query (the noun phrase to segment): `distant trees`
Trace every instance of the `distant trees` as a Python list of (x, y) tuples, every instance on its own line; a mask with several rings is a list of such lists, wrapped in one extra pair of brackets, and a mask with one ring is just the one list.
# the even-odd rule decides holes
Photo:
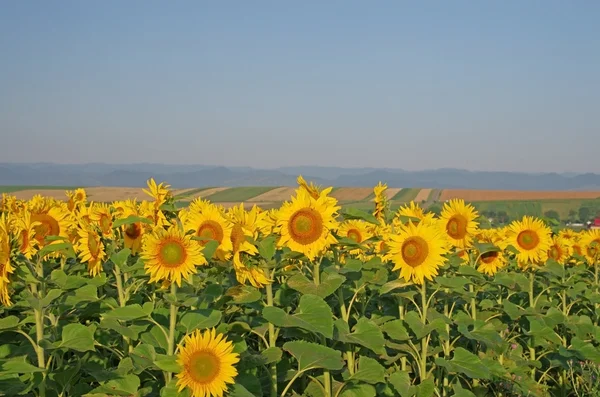
[(509, 217), (506, 211), (502, 210), (497, 212), (497, 219), (499, 223), (508, 223), (509, 221)]
[(577, 211), (573, 210), (573, 209), (569, 211), (568, 218), (570, 222), (576, 221)]
[(558, 220), (560, 220), (560, 216), (557, 211), (553, 210), (549, 210), (545, 212), (544, 211), (544, 216), (547, 218)]
[(590, 208), (586, 207), (581, 207), (578, 212), (579, 218), (579, 220), (583, 222), (587, 222), (590, 218), (591, 212)]

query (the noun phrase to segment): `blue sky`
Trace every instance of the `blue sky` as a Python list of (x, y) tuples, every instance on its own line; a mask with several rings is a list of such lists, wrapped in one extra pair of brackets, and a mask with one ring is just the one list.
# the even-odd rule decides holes
[(452, 167), (478, 170), (599, 172), (600, 84), (600, 2), (594, 0), (430, 1), (175, 1), (60, 1), (59, 2), (25, 1), (3, 2), (0, 7), (0, 132), (0, 162), (51, 161), (65, 163), (104, 162), (110, 163), (153, 162), (270, 167), (299, 165), (391, 167), (409, 169)]

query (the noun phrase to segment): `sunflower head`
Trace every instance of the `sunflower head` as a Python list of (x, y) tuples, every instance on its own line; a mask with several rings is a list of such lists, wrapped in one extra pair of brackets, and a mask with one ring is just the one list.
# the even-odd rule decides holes
[(314, 199), (305, 189), (298, 189), (291, 202), (285, 202), (279, 210), (276, 226), (281, 236), (278, 241), (278, 246), (287, 246), (293, 251), (302, 253), (312, 260), (330, 245), (336, 243), (336, 239), (331, 232), (337, 229), (338, 225), (335, 216), (340, 206), (332, 205), (336, 200), (325, 195), (320, 195), (318, 199)]
[(186, 336), (180, 344), (177, 360), (181, 370), (176, 376), (178, 379), (177, 384), (179, 393), (186, 388), (189, 388), (193, 397), (222, 397), (227, 390), (229, 384), (234, 384), (234, 379), (237, 375), (237, 370), (235, 366), (239, 361), (239, 355), (233, 352), (233, 344), (222, 334), (218, 334), (214, 328), (203, 332), (196, 330), (191, 334)]
[(141, 257), (144, 261), (146, 273), (150, 274), (150, 282), (157, 282), (163, 280), (167, 280), (175, 283), (180, 287), (182, 278), (189, 280), (189, 277), (196, 272), (195, 266), (207, 264), (206, 260), (202, 253), (199, 245), (192, 241), (190, 236), (186, 234), (176, 226), (172, 226), (167, 230), (158, 227), (153, 233), (146, 233), (143, 238)]
[(520, 220), (516, 220), (509, 225), (507, 243), (513, 246), (518, 250), (517, 261), (524, 264), (530, 263), (531, 264), (540, 262), (543, 258), (544, 253), (550, 249), (552, 243), (551, 234), (551, 230), (540, 220), (529, 216), (525, 216)]
[(463, 199), (454, 199), (445, 203), (440, 216), (440, 225), (447, 235), (450, 242), (457, 248), (470, 248), (472, 240), (477, 231), (478, 224), (475, 220), (478, 215), (477, 211), (470, 204), (466, 204)]
[(107, 256), (105, 252), (104, 244), (102, 243), (100, 234), (93, 225), (82, 222), (78, 232), (79, 238), (75, 247), (76, 250), (81, 261), (88, 264), (88, 273), (93, 277), (99, 274), (102, 270), (102, 266)]
[(389, 236), (389, 251), (386, 258), (395, 264), (393, 270), (400, 270), (400, 276), (407, 280), (411, 280), (417, 284), (422, 284), (425, 278), (432, 280), (433, 276), (437, 275), (439, 266), (445, 263), (447, 259), (444, 255), (448, 253), (448, 242), (439, 229), (434, 226), (421, 223), (416, 224), (409, 222), (408, 225), (401, 229), (398, 234), (393, 234)]
[(582, 249), (584, 257), (587, 259), (588, 264), (592, 265), (600, 262), (600, 229), (592, 229), (582, 233), (580, 241), (580, 245)]
[(572, 241), (558, 235), (553, 237), (552, 238), (552, 242), (550, 248), (546, 252), (542, 254), (541, 259), (542, 262), (546, 262), (548, 259), (552, 259), (562, 265), (566, 264), (570, 259), (572, 255), (573, 250), (572, 245)]
[(380, 223), (384, 223), (386, 218), (385, 214), (387, 207), (388, 202), (386, 193), (384, 192), (388, 189), (387, 184), (383, 184), (380, 181), (377, 186), (375, 186), (373, 190), (374, 194), (375, 208), (373, 215)]

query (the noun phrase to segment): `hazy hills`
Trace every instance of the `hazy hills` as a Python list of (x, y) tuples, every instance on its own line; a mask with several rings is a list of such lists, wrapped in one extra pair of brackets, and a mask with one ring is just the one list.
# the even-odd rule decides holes
[(399, 169), (347, 168), (308, 166), (302, 167), (284, 167), (276, 169), (256, 169), (248, 167), (227, 167), (196, 165), (128, 164), (115, 165), (101, 164), (66, 165), (62, 164), (24, 164), (0, 163), (0, 185), (79, 186), (144, 186), (147, 179), (153, 177), (158, 181), (166, 181), (175, 188), (218, 186), (296, 186), (296, 176), (300, 174), (320, 185), (367, 187), (376, 185), (380, 181), (387, 183), (389, 187), (451, 188), (513, 190), (600, 190), (600, 175), (591, 173), (583, 174), (561, 174), (555, 173), (533, 174), (509, 172), (483, 172), (454, 169), (445, 169), (414, 171), (407, 171)]

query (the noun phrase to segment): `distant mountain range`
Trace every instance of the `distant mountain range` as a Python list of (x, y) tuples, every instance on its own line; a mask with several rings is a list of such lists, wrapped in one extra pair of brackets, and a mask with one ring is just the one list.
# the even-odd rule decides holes
[(73, 165), (42, 163), (30, 164), (0, 163), (0, 185), (39, 186), (111, 186), (130, 187), (145, 186), (146, 179), (153, 177), (158, 181), (165, 181), (174, 188), (208, 187), (225, 186), (229, 187), (242, 186), (296, 186), (296, 177), (300, 175), (322, 186), (371, 187), (382, 181), (390, 187), (411, 188), (517, 190), (600, 190), (600, 175), (592, 173), (581, 174), (493, 172), (470, 171), (458, 169), (442, 169), (415, 171), (381, 168), (348, 168), (312, 166), (284, 167), (273, 169), (258, 169), (247, 167), (229, 167), (202, 165), (126, 164), (113, 165), (109, 164), (89, 164)]

